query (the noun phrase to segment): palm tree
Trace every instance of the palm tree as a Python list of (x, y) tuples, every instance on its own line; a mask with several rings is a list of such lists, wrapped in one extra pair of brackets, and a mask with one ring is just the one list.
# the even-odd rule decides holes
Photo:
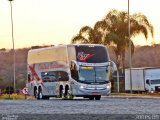
[(74, 43), (83, 43), (98, 44), (102, 44), (102, 33), (98, 31), (97, 30), (92, 28), (88, 26), (83, 26), (85, 27), (82, 27), (77, 35), (73, 37), (71, 42)]
[[(126, 11), (122, 11), (112, 10), (105, 16), (105, 18), (100, 21), (96, 22), (94, 28), (92, 28), (88, 26), (83, 27), (79, 32), (79, 34), (72, 39), (72, 43), (77, 43), (75, 42), (84, 43), (98, 43), (106, 45), (112, 45), (113, 47), (113, 49), (116, 55), (117, 63), (117, 67), (119, 70), (120, 66), (120, 62), (122, 62), (122, 67), (124, 68), (125, 53), (128, 48), (129, 44), (128, 33), (128, 14)], [(140, 34), (140, 33), (144, 35), (146, 39), (146, 41), (150, 32), (153, 38), (153, 27), (148, 20), (146, 16), (140, 13), (136, 13), (132, 15), (130, 15), (130, 36), (133, 37)], [(131, 49), (133, 55), (134, 49), (134, 44), (131, 40)]]
[[(117, 59), (117, 61), (119, 57), (121, 61), (122, 59), (122, 65), (124, 69), (125, 52), (128, 48), (129, 44), (128, 33), (128, 13), (124, 11), (111, 10), (102, 21), (99, 21), (95, 24), (96, 30), (103, 31), (104, 35), (105, 33), (104, 44), (111, 45), (111, 43), (114, 47), (114, 49)], [(132, 15), (130, 15), (130, 33), (131, 37), (135, 37), (135, 36), (140, 34), (140, 33), (144, 35), (147, 41), (149, 31), (151, 34), (153, 38), (153, 27), (149, 22), (146, 16), (140, 13), (136, 13)], [(132, 55), (134, 51), (134, 45), (132, 41), (131, 40), (132, 51)], [(120, 63), (118, 61), (117, 64), (118, 68), (120, 67)]]

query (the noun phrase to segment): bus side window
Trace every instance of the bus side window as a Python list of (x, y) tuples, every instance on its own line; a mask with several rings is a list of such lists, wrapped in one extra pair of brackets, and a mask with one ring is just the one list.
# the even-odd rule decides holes
[(76, 65), (74, 62), (71, 62), (71, 68), (70, 66), (71, 73), (71, 77), (76, 80), (78, 80), (78, 73)]
[(68, 81), (69, 79), (68, 73), (63, 71), (59, 71), (58, 75), (59, 74), (58, 76), (59, 80), (60, 81)]
[(58, 80), (57, 76), (58, 72), (52, 71), (45, 71), (47, 72), (42, 72), (41, 75), (43, 82), (56, 82)]

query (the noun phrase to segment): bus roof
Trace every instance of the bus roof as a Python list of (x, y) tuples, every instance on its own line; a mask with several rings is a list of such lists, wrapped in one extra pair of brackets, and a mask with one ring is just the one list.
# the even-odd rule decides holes
[(62, 48), (60, 47), (64, 48), (62, 47), (73, 46), (103, 46), (105, 45), (97, 44), (63, 44), (65, 45), (60, 45), (47, 47), (34, 49), (29, 50), (29, 52), (34, 52), (35, 50), (35, 52), (48, 49), (49, 51), (49, 49), (58, 48)]

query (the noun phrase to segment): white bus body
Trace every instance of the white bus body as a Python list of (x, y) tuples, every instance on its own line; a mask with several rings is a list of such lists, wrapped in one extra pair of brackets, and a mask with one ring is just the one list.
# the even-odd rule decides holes
[(110, 81), (111, 77), (111, 61), (110, 63), (107, 49), (103, 45), (87, 44), (82, 44), (78, 45), (70, 44), (72, 45), (52, 46), (54, 47), (43, 48), (31, 50), (28, 53), (28, 85), (27, 83), (28, 90), (28, 94), (34, 96), (38, 99), (47, 98), (57, 96), (61, 97), (64, 96), (73, 96), (86, 97), (90, 99), (94, 99), (99, 100), (102, 95), (109, 95), (111, 91), (111, 85)]

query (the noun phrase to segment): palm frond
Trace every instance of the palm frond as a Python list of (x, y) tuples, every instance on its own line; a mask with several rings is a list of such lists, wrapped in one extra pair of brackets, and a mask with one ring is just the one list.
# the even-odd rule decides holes
[(71, 43), (88, 43), (88, 40), (83, 37), (82, 36), (78, 34), (79, 35), (74, 36), (71, 41)]

